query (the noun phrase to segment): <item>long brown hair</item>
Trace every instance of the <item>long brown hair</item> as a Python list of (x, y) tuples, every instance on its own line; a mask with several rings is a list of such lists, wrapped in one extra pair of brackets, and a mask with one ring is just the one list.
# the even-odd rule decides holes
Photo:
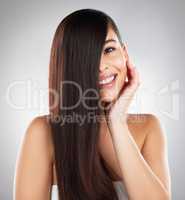
[[(49, 73), (49, 96), (50, 122), (52, 133), (58, 189), (60, 200), (117, 200), (118, 198), (112, 181), (109, 175), (98, 149), (99, 134), (100, 126), (99, 120), (91, 121), (93, 117), (89, 117), (93, 112), (93, 116), (100, 116), (101, 110), (98, 103), (100, 99), (96, 98), (86, 99), (85, 104), (94, 109), (89, 109), (81, 102), (73, 109), (70, 107), (76, 105), (80, 97), (80, 93), (74, 85), (68, 83), (75, 83), (79, 86), (82, 93), (90, 89), (96, 90), (99, 95), (98, 79), (99, 81), (99, 68), (101, 56), (109, 25), (114, 29), (121, 43), (121, 37), (114, 21), (108, 15), (101, 11), (92, 9), (81, 9), (70, 14), (61, 21), (56, 30), (53, 40), (51, 49)], [(81, 124), (73, 118), (66, 123), (66, 117), (82, 116), (86, 120)], [(94, 97), (91, 93), (90, 97)]]

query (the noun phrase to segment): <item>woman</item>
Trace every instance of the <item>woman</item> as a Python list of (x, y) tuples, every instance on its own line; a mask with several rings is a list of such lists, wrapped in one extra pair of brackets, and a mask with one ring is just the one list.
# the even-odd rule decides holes
[[(112, 19), (103, 12), (91, 9), (83, 9), (74, 12), (64, 18), (58, 27), (54, 36), (51, 52), (49, 82), (50, 93), (49, 99), (50, 115), (36, 117), (30, 124), (26, 132), (17, 164), (15, 180), (15, 200), (44, 200), (51, 199), (51, 193), (54, 185), (59, 195), (58, 200), (114, 200), (118, 199), (147, 200), (165, 200), (170, 199), (170, 177), (167, 156), (166, 140), (158, 119), (152, 114), (127, 114), (128, 108), (139, 85), (139, 74), (129, 58), (127, 48), (123, 43), (116, 25)], [(75, 120), (69, 120), (69, 116), (75, 116)]]

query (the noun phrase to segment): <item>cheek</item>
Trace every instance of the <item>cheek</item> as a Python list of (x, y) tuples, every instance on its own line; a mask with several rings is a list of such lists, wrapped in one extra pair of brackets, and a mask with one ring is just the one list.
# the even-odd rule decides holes
[(120, 71), (125, 71), (126, 69), (126, 59), (122, 54), (118, 54), (114, 56), (116, 57), (112, 58), (114, 59), (114, 63), (117, 68), (119, 68)]
[(116, 59), (115, 60), (115, 65), (116, 67), (120, 72), (122, 78), (125, 79), (127, 73), (126, 60), (127, 59), (122, 58), (118, 58)]

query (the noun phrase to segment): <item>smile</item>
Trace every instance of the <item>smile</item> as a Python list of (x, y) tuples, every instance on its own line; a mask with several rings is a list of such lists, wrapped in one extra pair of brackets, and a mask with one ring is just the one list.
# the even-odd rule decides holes
[(102, 87), (112, 87), (115, 81), (117, 74), (113, 74), (115, 75), (112, 75), (100, 81), (99, 80), (99, 85)]

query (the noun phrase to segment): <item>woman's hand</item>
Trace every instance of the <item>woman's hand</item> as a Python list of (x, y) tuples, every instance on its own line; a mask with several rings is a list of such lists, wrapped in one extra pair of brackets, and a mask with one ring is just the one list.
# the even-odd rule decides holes
[(123, 120), (127, 120), (126, 119), (128, 108), (130, 104), (139, 85), (140, 85), (139, 74), (137, 70), (134, 66), (129, 57), (127, 52), (127, 48), (125, 45), (127, 56), (127, 60), (126, 64), (127, 70), (127, 77), (128, 81), (125, 81), (125, 82), (118, 96), (115, 101), (108, 104), (109, 105), (105, 107), (105, 114), (108, 121), (108, 122), (119, 121), (123, 122)]

